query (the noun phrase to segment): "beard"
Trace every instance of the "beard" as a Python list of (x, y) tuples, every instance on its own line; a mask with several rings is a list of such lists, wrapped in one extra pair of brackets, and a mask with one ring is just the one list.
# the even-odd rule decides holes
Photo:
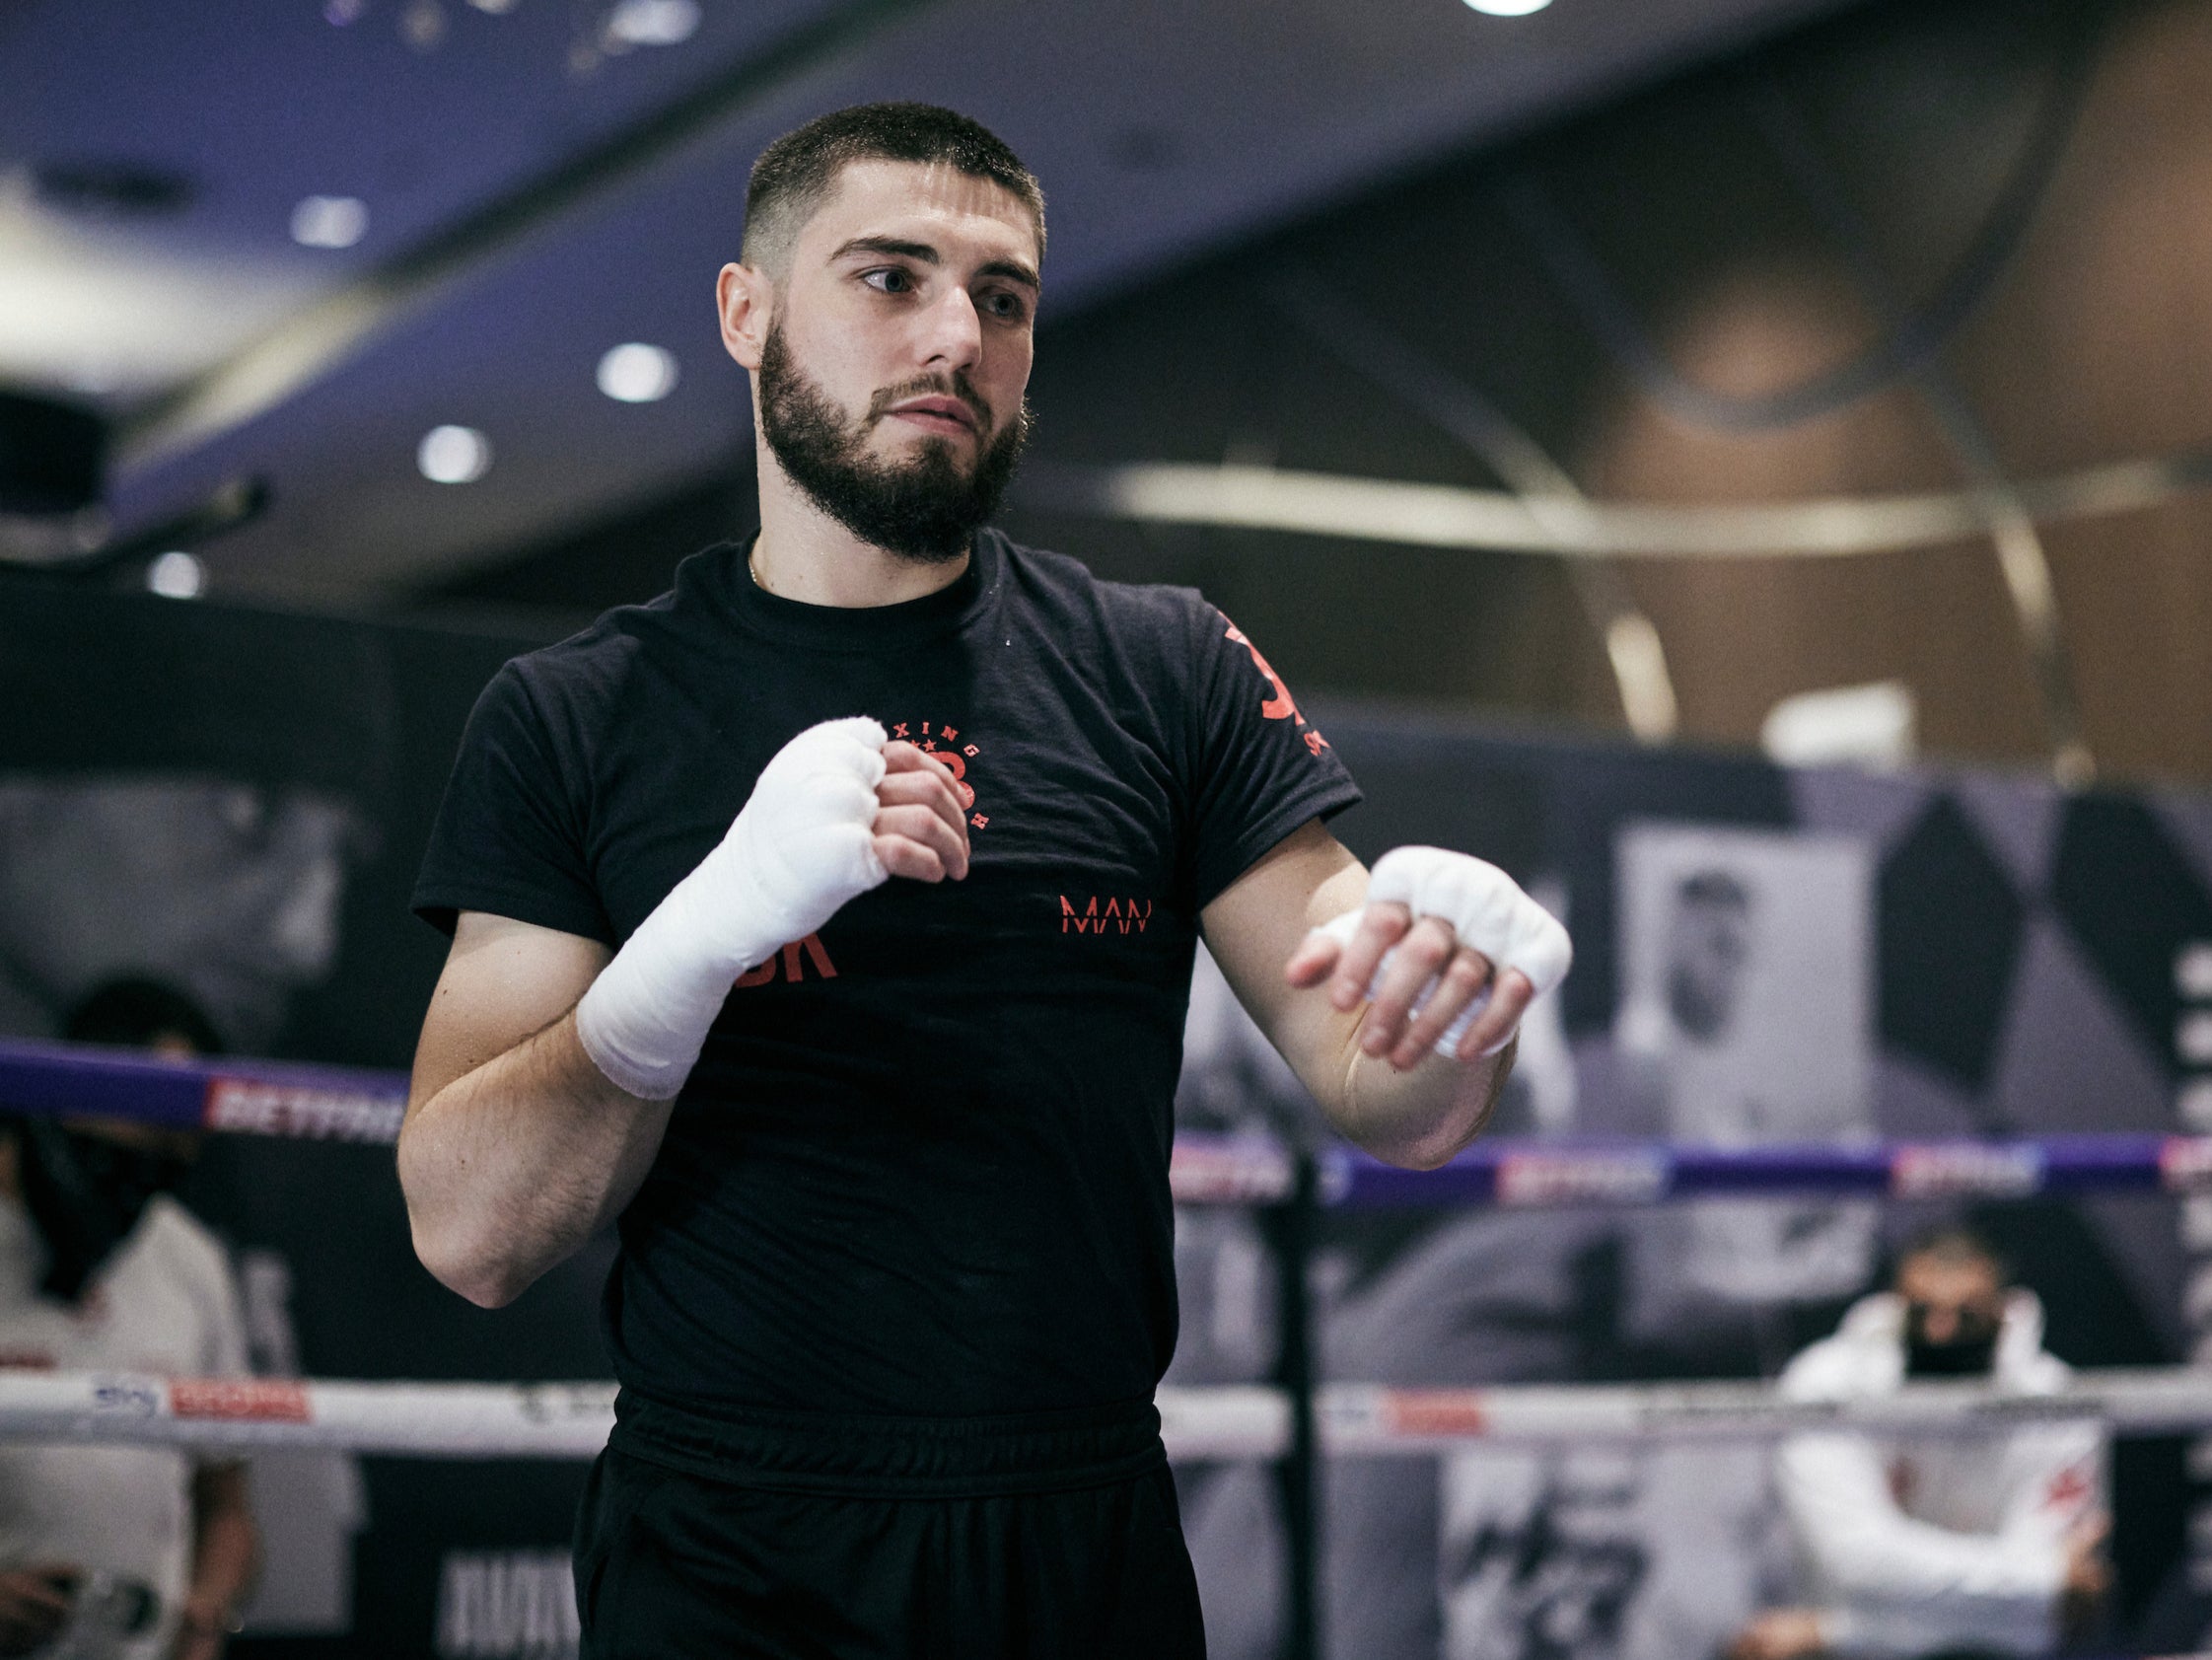
[(1905, 1326), (1905, 1375), (1912, 1378), (1985, 1376), (1993, 1371), (1999, 1327), (1989, 1320), (1961, 1320), (1954, 1335), (1946, 1340), (1932, 1340), (1926, 1334), (1925, 1311), (1917, 1305), (1907, 1304)]
[[(786, 473), (818, 507), (862, 541), (907, 560), (928, 564), (949, 562), (964, 554), (973, 532), (993, 515), (1019, 461), (1030, 423), (1026, 405), (998, 432), (963, 373), (933, 377), (877, 393), (865, 416), (849, 422), (821, 387), (792, 361), (779, 319), (764, 341), (758, 376), (762, 435)], [(927, 394), (958, 397), (977, 422), (978, 458), (964, 475), (950, 440), (931, 436), (909, 460), (892, 461), (868, 453), (867, 437), (892, 403)]]

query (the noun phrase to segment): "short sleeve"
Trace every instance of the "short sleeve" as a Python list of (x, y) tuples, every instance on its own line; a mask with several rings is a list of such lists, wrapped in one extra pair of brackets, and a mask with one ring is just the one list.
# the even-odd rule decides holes
[(1288, 834), (1310, 820), (1328, 817), (1360, 801), (1360, 791), (1328, 743), (1252, 641), (1215, 608), (1193, 597), (1192, 776), (1189, 781), (1195, 835), (1193, 870), (1196, 903), (1201, 909)]
[(562, 758), (521, 670), (511, 662), (491, 681), (473, 708), (431, 834), (412, 899), (414, 911), (450, 935), (462, 910), (481, 911), (614, 944), (614, 932), (597, 894), (586, 855), (580, 758)]

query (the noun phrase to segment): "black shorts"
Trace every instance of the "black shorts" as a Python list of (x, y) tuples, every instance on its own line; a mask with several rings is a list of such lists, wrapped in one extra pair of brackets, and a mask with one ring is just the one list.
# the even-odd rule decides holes
[(575, 1561), (584, 1660), (1203, 1660), (1204, 1632), (1172, 1480), (1149, 1408), (991, 1423), (848, 1425), (830, 1437), (817, 1423), (705, 1424), (625, 1402), (620, 1428), (595, 1468), (579, 1513)]

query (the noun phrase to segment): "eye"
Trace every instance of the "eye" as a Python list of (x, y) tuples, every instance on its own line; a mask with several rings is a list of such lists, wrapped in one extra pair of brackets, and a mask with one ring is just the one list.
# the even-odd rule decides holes
[(983, 297), (983, 309), (995, 318), (1005, 321), (1020, 321), (1028, 315), (1027, 301), (1017, 293), (1002, 290), (993, 292)]
[(910, 273), (901, 267), (881, 267), (862, 273), (862, 281), (884, 293), (896, 294), (913, 291), (915, 285)]

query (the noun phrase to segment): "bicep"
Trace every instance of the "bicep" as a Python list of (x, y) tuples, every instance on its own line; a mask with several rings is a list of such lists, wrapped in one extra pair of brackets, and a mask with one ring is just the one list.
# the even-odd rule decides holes
[(1338, 1014), (1323, 997), (1297, 992), (1284, 977), (1285, 964), (1310, 929), (1357, 907), (1364, 902), (1368, 872), (1317, 819), (1286, 835), (1205, 907), (1200, 917), (1206, 943), (1243, 1006), (1286, 1059), (1299, 1067), (1329, 1039), (1341, 1045), (1360, 1013)]
[(489, 913), (464, 911), (459, 916), (454, 941), (425, 1017), (414, 1061), (409, 1112), (444, 1088), (554, 1022), (575, 1004), (612, 955), (601, 941)]

